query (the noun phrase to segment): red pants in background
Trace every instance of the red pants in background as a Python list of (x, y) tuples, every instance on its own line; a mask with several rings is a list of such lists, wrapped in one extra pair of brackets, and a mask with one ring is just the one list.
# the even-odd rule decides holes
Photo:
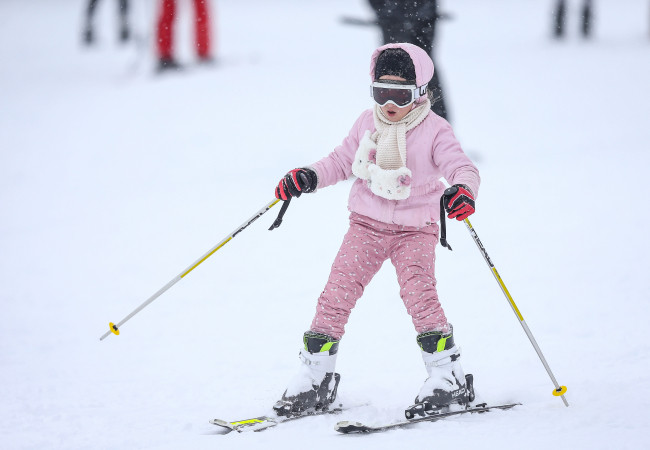
[[(161, 10), (158, 22), (157, 43), (158, 55), (160, 59), (164, 58), (169, 59), (173, 58), (173, 29), (176, 12), (176, 0), (161, 0)], [(199, 58), (204, 59), (210, 58), (210, 24), (207, 4), (208, 0), (193, 0), (195, 8), (195, 32), (196, 48)]]

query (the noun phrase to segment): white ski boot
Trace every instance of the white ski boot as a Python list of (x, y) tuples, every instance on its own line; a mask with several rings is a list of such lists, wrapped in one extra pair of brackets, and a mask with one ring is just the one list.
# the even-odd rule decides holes
[(473, 378), (471, 374), (465, 375), (459, 361), (460, 352), (454, 343), (452, 332), (444, 335), (440, 332), (428, 332), (418, 335), (417, 341), (422, 351), (422, 356), (428, 376), (415, 400), (415, 404), (405, 410), (405, 415), (408, 420), (417, 417), (424, 417), (448, 411), (453, 407), (467, 408), (470, 402), (474, 401), (475, 397), (473, 385)]
[(338, 343), (332, 337), (322, 334), (309, 331), (304, 334), (304, 347), (300, 352), (301, 365), (298, 373), (290, 382), (282, 397), (273, 407), (276, 413), (281, 416), (297, 416), (311, 412), (327, 410), (329, 406), (336, 398), (338, 384), (340, 380), (340, 375), (334, 372), (338, 348)]

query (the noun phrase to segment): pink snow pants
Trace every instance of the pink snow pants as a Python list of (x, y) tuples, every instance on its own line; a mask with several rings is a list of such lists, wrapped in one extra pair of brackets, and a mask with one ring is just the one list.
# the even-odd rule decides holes
[(396, 269), (402, 299), (418, 333), (429, 331), (449, 332), (449, 326), (438, 298), (434, 273), (435, 263), (435, 247), (438, 241), (438, 226), (434, 224), (421, 228), (388, 224), (354, 213), (350, 217), (350, 226), (333, 264), (329, 278), (324, 290), (318, 299), (317, 310), (310, 329), (330, 336), (338, 340), (342, 338), (349, 316), (357, 301), (362, 295), (364, 289), (379, 270), (385, 260), (389, 258)]

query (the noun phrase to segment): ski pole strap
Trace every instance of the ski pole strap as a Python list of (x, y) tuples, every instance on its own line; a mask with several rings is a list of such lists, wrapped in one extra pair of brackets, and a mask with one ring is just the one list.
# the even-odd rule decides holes
[(269, 229), (269, 231), (279, 227), (281, 225), (283, 218), (284, 215), (289, 206), (289, 205), (291, 198), (290, 196), (286, 201), (284, 201), (277, 217)]
[(444, 193), (440, 198), (440, 242), (442, 246), (447, 248), (451, 251), (453, 250), (449, 244), (446, 239), (446, 223), (444, 203)]

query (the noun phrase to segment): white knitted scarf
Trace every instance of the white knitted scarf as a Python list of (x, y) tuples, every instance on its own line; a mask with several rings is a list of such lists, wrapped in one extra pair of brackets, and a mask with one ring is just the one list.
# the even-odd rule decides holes
[(427, 99), (423, 104), (413, 109), (402, 120), (395, 122), (391, 121), (383, 115), (380, 107), (376, 104), (373, 114), (376, 131), (371, 136), (370, 129), (366, 131), (359, 143), (352, 166), (352, 172), (359, 178), (367, 181), (368, 186), (374, 194), (390, 200), (401, 200), (409, 198), (412, 172), (406, 167), (406, 133), (421, 123), (428, 116), (430, 109), (431, 102)]
[(398, 169), (406, 165), (406, 132), (414, 128), (422, 122), (427, 116), (430, 110), (431, 104), (428, 98), (423, 104), (413, 109), (403, 118), (399, 121), (395, 122), (390, 121), (383, 113), (380, 106), (375, 104), (373, 114), (375, 127), (377, 131), (372, 134), (371, 138), (377, 145), (376, 164), (383, 169), (389, 170)]

